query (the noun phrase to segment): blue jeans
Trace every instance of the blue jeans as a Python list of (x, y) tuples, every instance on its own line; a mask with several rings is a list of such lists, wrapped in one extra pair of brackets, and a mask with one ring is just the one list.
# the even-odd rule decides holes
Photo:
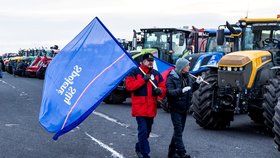
[(0, 69), (0, 78), (4, 77), (3, 76), (1, 67), (0, 66), (1, 71)]
[(169, 149), (173, 151), (174, 153), (176, 149), (179, 152), (184, 153), (186, 152), (182, 137), (184, 129), (187, 116), (187, 114), (183, 114), (175, 112), (171, 112), (171, 119), (173, 124), (174, 130), (173, 136), (171, 142), (169, 146)]
[(155, 118), (151, 117), (136, 117), (136, 119), (138, 126), (138, 142), (136, 144), (135, 148), (136, 152), (140, 152), (141, 154), (145, 156), (149, 154), (150, 152), (150, 148), (148, 140), (150, 133), (152, 129), (153, 119)]

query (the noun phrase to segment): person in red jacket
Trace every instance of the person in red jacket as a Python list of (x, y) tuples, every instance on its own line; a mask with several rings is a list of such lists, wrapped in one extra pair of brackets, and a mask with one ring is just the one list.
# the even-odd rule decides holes
[[(147, 53), (143, 55), (142, 62), (139, 68), (135, 69), (127, 76), (126, 81), (126, 89), (131, 92), (132, 104), (132, 116), (137, 118), (136, 119), (138, 127), (138, 141), (135, 146), (135, 150), (139, 158), (149, 158), (150, 148), (148, 139), (150, 133), (152, 129), (153, 120), (156, 115), (157, 111), (157, 96), (164, 97), (166, 90), (163, 78), (159, 72), (153, 68), (154, 57), (151, 53)], [(152, 85), (151, 81), (157, 86), (156, 88)], [(141, 72), (141, 68), (145, 73)]]

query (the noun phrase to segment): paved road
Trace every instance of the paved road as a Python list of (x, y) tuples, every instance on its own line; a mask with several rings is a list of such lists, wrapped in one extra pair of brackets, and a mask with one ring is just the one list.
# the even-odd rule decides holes
[[(72, 131), (60, 137), (58, 141), (52, 140), (53, 134), (46, 132), (38, 121), (43, 81), (38, 79), (14, 77), (8, 74), (4, 73), (4, 78), (0, 80), (0, 158), (36, 158), (40, 157), (45, 158), (104, 158), (117, 157), (136, 158), (134, 151), (134, 144), (136, 141), (136, 120), (130, 116), (130, 103), (129, 98), (124, 104), (116, 105), (109, 105), (102, 103), (93, 114), (88, 117), (85, 121)], [(279, 158), (280, 154), (276, 149), (272, 138), (268, 136), (262, 126), (253, 123), (247, 115), (237, 115), (229, 130), (217, 131), (205, 130), (199, 127), (191, 116), (187, 119), (186, 129), (184, 133), (184, 139), (188, 152), (196, 158)], [(167, 156), (168, 145), (172, 135), (172, 127), (169, 114), (158, 108), (158, 115), (155, 120), (155, 122), (150, 140), (152, 158), (163, 158)]]

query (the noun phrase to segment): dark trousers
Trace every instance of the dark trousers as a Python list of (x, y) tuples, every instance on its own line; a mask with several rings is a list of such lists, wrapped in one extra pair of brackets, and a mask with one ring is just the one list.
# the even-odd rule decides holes
[(187, 116), (187, 114), (183, 114), (175, 112), (171, 112), (171, 119), (173, 124), (174, 130), (173, 136), (171, 142), (169, 146), (169, 150), (172, 152), (175, 152), (176, 150), (180, 153), (184, 153), (186, 152), (182, 137), (182, 136), (184, 129)]
[(148, 155), (150, 152), (150, 148), (148, 140), (150, 133), (152, 129), (153, 119), (155, 118), (151, 117), (136, 117), (136, 119), (138, 126), (138, 142), (136, 143), (135, 150), (143, 155)]

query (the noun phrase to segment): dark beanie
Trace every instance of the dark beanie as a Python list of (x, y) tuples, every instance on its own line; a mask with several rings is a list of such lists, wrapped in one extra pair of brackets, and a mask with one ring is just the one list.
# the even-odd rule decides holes
[(179, 75), (183, 69), (188, 65), (189, 65), (190, 62), (186, 59), (184, 58), (179, 58), (176, 62), (176, 66), (175, 70)]

